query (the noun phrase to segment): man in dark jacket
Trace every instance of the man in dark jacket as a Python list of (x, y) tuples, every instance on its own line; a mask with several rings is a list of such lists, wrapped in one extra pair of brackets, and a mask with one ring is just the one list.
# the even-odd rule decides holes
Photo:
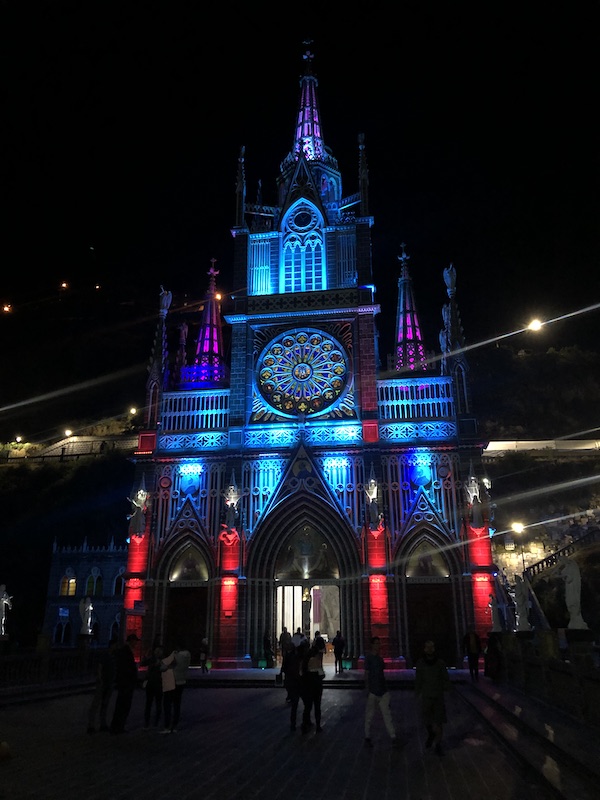
[(115, 651), (115, 664), (116, 668), (115, 685), (117, 693), (110, 731), (113, 735), (125, 733), (125, 724), (131, 708), (134, 690), (137, 685), (138, 673), (133, 648), (140, 638), (133, 632), (127, 636), (126, 644)]

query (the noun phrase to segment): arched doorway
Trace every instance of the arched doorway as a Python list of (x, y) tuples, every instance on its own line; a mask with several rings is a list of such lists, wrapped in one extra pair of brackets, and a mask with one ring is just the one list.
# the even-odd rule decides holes
[(339, 568), (336, 557), (325, 535), (313, 525), (306, 522), (287, 538), (280, 548), (275, 564), (276, 595), (275, 600), (275, 631), (277, 638), (285, 625), (292, 634), (300, 628), (308, 639), (312, 639), (316, 630), (325, 635), (326, 640), (333, 637), (340, 625)]

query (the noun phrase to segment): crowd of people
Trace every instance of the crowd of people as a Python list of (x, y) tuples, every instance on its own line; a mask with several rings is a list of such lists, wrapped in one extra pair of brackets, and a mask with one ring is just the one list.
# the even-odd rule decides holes
[[(139, 684), (139, 672), (134, 651), (139, 641), (137, 634), (131, 632), (120, 646), (116, 638), (111, 639), (108, 650), (99, 657), (94, 694), (88, 712), (87, 734), (92, 734), (98, 731), (108, 731), (112, 736), (126, 733), (126, 724), (131, 708), (135, 691)], [(148, 654), (140, 660), (140, 666), (146, 668), (143, 686), (145, 693), (144, 716), (144, 729), (149, 730), (152, 722), (157, 728), (162, 717), (164, 726), (160, 733), (175, 733), (181, 716), (182, 698), (188, 675), (192, 653), (180, 642), (167, 656), (161, 644), (156, 644)], [(110, 724), (108, 719), (110, 700), (115, 693), (114, 706)]]
[[(285, 626), (278, 641), (281, 657), (281, 676), (290, 710), (289, 729), (296, 732), (299, 722), (303, 735), (314, 727), (316, 733), (322, 733), (322, 700), (325, 674), (323, 659), (326, 652), (326, 640), (317, 629), (311, 642), (299, 627), (292, 636)], [(95, 690), (88, 713), (88, 733), (94, 733), (99, 721), (99, 729), (117, 735), (125, 732), (135, 690), (139, 683), (139, 673), (134, 651), (139, 639), (135, 633), (130, 633), (123, 645), (113, 638), (105, 654), (99, 659)], [(190, 651), (180, 642), (167, 656), (162, 644), (156, 644), (149, 653), (140, 659), (140, 666), (146, 668), (143, 686), (145, 692), (144, 729), (158, 728), (162, 720), (162, 734), (176, 733), (181, 715), (182, 700), (191, 660)], [(415, 668), (415, 691), (421, 710), (423, 723), (427, 731), (426, 748), (433, 747), (437, 755), (442, 755), (442, 737), (446, 714), (444, 697), (451, 685), (445, 661), (437, 655), (433, 641), (427, 641)], [(366, 700), (364, 722), (365, 747), (373, 747), (371, 729), (375, 714), (378, 710), (394, 748), (402, 745), (396, 733), (379, 636), (374, 636), (364, 662)], [(345, 641), (339, 629), (332, 643), (336, 674), (342, 672)], [(464, 640), (465, 652), (474, 654), (470, 661), (472, 678), (476, 673), (475, 654), (479, 655), (480, 643), (470, 630)], [(111, 723), (108, 718), (109, 704), (114, 691), (116, 695)], [(265, 633), (265, 646), (270, 645), (270, 638)], [(299, 720), (299, 703), (302, 702), (302, 712)]]

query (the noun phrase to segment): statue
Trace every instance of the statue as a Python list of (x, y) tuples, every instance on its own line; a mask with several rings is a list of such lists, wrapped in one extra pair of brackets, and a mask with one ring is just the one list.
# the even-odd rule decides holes
[(452, 263), (450, 263), (449, 267), (445, 268), (443, 272), (443, 276), (447, 291), (449, 297), (453, 297), (455, 293), (456, 285), (456, 271)]
[(169, 309), (172, 301), (172, 293), (169, 291), (164, 289), (164, 288), (161, 284), (160, 305), (160, 311), (165, 315)]
[(91, 635), (92, 631), (92, 619), (93, 605), (90, 597), (88, 595), (86, 598), (81, 600), (79, 604), (79, 608), (82, 624), (80, 631), (80, 635)]
[(503, 628), (497, 599), (494, 595), (490, 594), (490, 601), (489, 606), (491, 610), (492, 624), (492, 632), (502, 632)]
[(6, 636), (6, 623), (7, 611), (12, 609), (12, 596), (9, 596), (4, 583), (0, 587), (0, 636)]
[(530, 631), (531, 627), (528, 620), (529, 596), (528, 588), (526, 583), (520, 575), (515, 574), (515, 600), (517, 616), (517, 631)]
[(146, 502), (149, 494), (143, 489), (139, 489), (134, 499), (127, 498), (131, 504), (131, 512), (127, 517), (130, 523), (129, 527), (131, 534), (141, 536), (145, 533), (146, 521), (145, 516), (147, 508)]
[(581, 578), (579, 566), (575, 560), (567, 557), (561, 557), (559, 560), (559, 575), (565, 580), (565, 600), (569, 617), (568, 629), (576, 629), (585, 630), (589, 629), (582, 617), (581, 612), (580, 600), (581, 590)]

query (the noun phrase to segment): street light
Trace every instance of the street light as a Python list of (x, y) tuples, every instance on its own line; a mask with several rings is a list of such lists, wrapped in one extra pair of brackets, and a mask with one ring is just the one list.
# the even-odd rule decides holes
[[(522, 523), (518, 522), (513, 522), (511, 528), (515, 534), (520, 535), (523, 533), (525, 527)], [(522, 559), (523, 572), (525, 572), (524, 553), (523, 546), (523, 542), (520, 538), (521, 553)]]

